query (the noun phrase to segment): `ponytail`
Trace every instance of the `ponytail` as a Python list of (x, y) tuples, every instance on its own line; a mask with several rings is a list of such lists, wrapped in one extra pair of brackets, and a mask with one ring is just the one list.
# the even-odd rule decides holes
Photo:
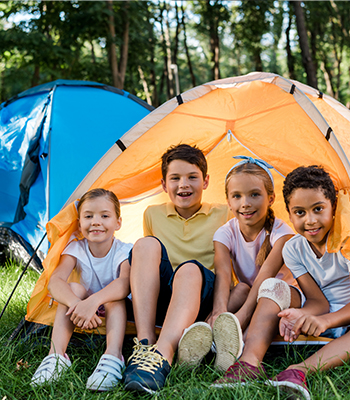
[(256, 258), (255, 262), (256, 266), (261, 267), (268, 256), (272, 248), (270, 240), (270, 237), (272, 230), (274, 224), (275, 218), (274, 212), (270, 206), (269, 206), (267, 210), (266, 220), (265, 221), (264, 228), (266, 233), (266, 237), (256, 257)]

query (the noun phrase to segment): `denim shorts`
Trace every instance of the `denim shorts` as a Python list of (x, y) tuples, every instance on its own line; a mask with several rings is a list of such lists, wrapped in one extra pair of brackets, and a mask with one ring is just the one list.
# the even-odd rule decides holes
[[(182, 266), (188, 263), (192, 263), (197, 265), (201, 272), (203, 277), (201, 292), (201, 300), (200, 309), (197, 318), (198, 321), (204, 321), (212, 310), (213, 304), (213, 295), (215, 278), (215, 274), (211, 271), (203, 266), (201, 263), (196, 260), (189, 260), (180, 264), (174, 271), (170, 261), (165, 247), (161, 241), (158, 238), (154, 237), (161, 244), (161, 258), (159, 267), (160, 285), (160, 289), (157, 306), (156, 319), (156, 324), (160, 326), (163, 324), (171, 298), (172, 292), (172, 286), (175, 275)], [(129, 260), (130, 266), (132, 261), (132, 248), (129, 254)]]

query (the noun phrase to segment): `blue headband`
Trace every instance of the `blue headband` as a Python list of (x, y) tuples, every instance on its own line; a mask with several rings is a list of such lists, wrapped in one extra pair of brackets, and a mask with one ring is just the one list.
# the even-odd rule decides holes
[(241, 165), (248, 163), (256, 164), (257, 165), (266, 171), (270, 178), (273, 186), (274, 188), (274, 180), (272, 175), (269, 169), (273, 169), (273, 166), (260, 159), (255, 159), (251, 157), (247, 156), (243, 156), (239, 155), (241, 156), (235, 156), (232, 158), (238, 159), (243, 159), (232, 167), (228, 172), (225, 178), (225, 182), (226, 184), (227, 177), (232, 170), (240, 166)]

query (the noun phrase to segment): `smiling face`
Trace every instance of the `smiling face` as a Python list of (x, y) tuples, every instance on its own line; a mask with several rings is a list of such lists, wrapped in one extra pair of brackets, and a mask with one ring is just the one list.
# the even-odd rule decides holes
[(324, 255), (327, 235), (333, 224), (334, 207), (332, 205), (330, 200), (326, 198), (322, 190), (320, 189), (308, 189), (298, 188), (291, 193), (288, 210), (290, 219), (296, 231), (307, 239), (317, 256), (321, 256)]
[(264, 226), (268, 207), (272, 205), (275, 198), (275, 194), (268, 195), (263, 181), (260, 177), (247, 173), (242, 172), (231, 176), (227, 184), (227, 198), (228, 204), (234, 215), (238, 220), (242, 233), (245, 234), (245, 230), (254, 230), (254, 232), (259, 233)]
[(203, 180), (203, 174), (199, 168), (195, 165), (182, 160), (174, 160), (169, 163), (165, 181), (162, 178), (162, 185), (165, 192), (168, 193), (170, 199), (173, 203), (177, 212), (184, 218), (189, 218), (201, 208), (202, 195), (203, 190), (207, 188), (209, 180), (208, 174)]
[(120, 229), (121, 225), (121, 217), (118, 218), (116, 213), (115, 206), (107, 197), (102, 196), (91, 199), (85, 200), (80, 209), (79, 218), (79, 227), (84, 237), (88, 240), (90, 249), (95, 256), (98, 248), (101, 248), (103, 253), (108, 252), (112, 244), (114, 232)]

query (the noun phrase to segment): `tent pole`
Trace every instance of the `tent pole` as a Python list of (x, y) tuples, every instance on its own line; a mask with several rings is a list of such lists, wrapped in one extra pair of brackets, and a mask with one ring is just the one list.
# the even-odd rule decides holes
[(12, 297), (21, 280), (29, 266), (32, 260), (36, 254), (40, 246), (45, 238), (47, 234), (48, 233), (45, 233), (38, 245), (34, 251), (31, 257), (27, 263), (21, 274), (16, 283), (0, 315), (0, 319), (1, 319)]

